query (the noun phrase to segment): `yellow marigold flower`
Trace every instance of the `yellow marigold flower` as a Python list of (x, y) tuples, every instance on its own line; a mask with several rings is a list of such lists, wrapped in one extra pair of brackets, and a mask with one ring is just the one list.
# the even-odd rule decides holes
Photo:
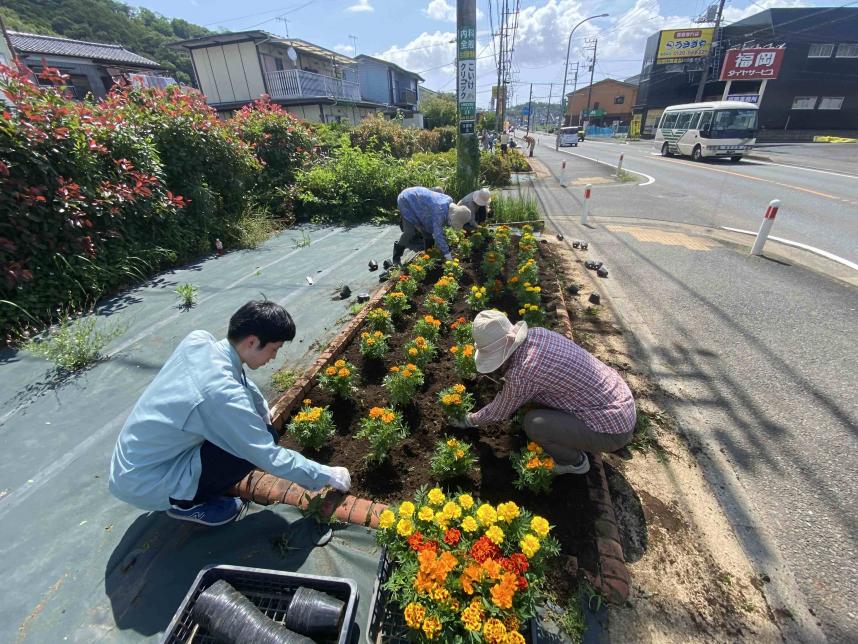
[(369, 346), (374, 346), (375, 342), (375, 340), (371, 339), (366, 340), (366, 344)]
[(526, 639), (521, 633), (516, 630), (511, 630), (513, 631), (508, 631), (503, 641), (503, 644), (526, 644)]
[(395, 421), (396, 417), (395, 413), (393, 412), (387, 412), (383, 414), (382, 414), (381, 418), (382, 422), (387, 423), (391, 423)]
[(474, 631), (480, 631), (482, 628), (482, 623), (480, 611), (477, 609), (469, 606), (462, 611), (461, 616), (461, 620), (467, 630)]
[(344, 367), (346, 363), (344, 359), (338, 359), (333, 365), (339, 368), (340, 367)]
[(345, 378), (349, 376), (350, 374), (350, 370), (346, 368), (340, 368), (337, 374), (340, 378)]
[(414, 529), (413, 523), (410, 519), (402, 518), (397, 523), (397, 533), (401, 536), (405, 537), (409, 536), (413, 533)]
[(408, 354), (411, 356), (417, 356), (418, 352), (417, 348), (413, 347), (408, 350)]
[(498, 545), (502, 543), (504, 539), (504, 533), (502, 529), (496, 525), (492, 525), (485, 533), (489, 540)]
[(497, 507), (497, 511), (499, 519), (507, 523), (511, 523), (520, 513), (519, 507), (514, 502), (511, 501), (499, 504)]
[(475, 519), (471, 516), (467, 516), (461, 521), (461, 526), (464, 531), (468, 533), (472, 533), (478, 530), (478, 525)]
[(408, 369), (406, 369), (401, 372), (402, 377), (405, 378), (410, 378), (412, 375), (412, 371)]
[(466, 357), (470, 357), (474, 355), (474, 345), (470, 344), (466, 344), (463, 349), (463, 353)]
[(415, 505), (409, 501), (404, 501), (399, 507), (398, 513), (401, 518), (410, 518), (413, 516), (415, 509)]
[(337, 368), (332, 366), (328, 367), (327, 367), (325, 372), (327, 376), (332, 376), (336, 374), (337, 372)]
[(526, 469), (535, 469), (540, 467), (541, 463), (538, 457), (531, 457), (527, 462), (525, 466)]
[(369, 333), (367, 332), (362, 332), (361, 334), (361, 338), (367, 338), (369, 335)]
[(545, 537), (550, 530), (550, 526), (547, 520), (540, 516), (534, 516), (531, 520), (530, 525), (531, 529), (540, 537)]
[(446, 441), (446, 444), (451, 447), (455, 447), (458, 445), (458, 441), (455, 439), (451, 438)]
[(538, 538), (532, 534), (528, 533), (520, 540), (519, 545), (523, 554), (529, 558), (532, 558), (540, 548), (540, 543)]
[(553, 469), (555, 465), (553, 458), (549, 457), (545, 457), (547, 458), (543, 459), (542, 464), (545, 468), (549, 469)]
[(417, 366), (411, 363), (409, 363), (405, 366), (412, 371), (416, 371), (417, 370)]
[(477, 518), (483, 526), (492, 526), (497, 520), (497, 514), (495, 509), (490, 504), (483, 504), (477, 509), (476, 514)]
[(389, 368), (389, 371), (392, 373), (397, 373), (400, 371), (400, 367), (397, 366), (393, 366)]
[(506, 616), (503, 620), (508, 632), (508, 636), (514, 632), (518, 631), (520, 626), (520, 622), (518, 618), (514, 615), (511, 614)]
[(420, 603), (411, 602), (405, 607), (404, 616), (406, 623), (410, 628), (419, 629), (425, 618), (425, 609)]
[(455, 455), (456, 458), (459, 459), (464, 457), (465, 453), (463, 450), (459, 449), (460, 450), (456, 450)]
[(380, 331), (375, 331), (373, 335), (378, 338), (379, 338), (383, 337), (383, 333)]
[(518, 310), (518, 314), (520, 315), (524, 315), (525, 314), (525, 310), (522, 308)]
[(312, 402), (312, 400), (308, 398), (307, 398), (302, 401), (302, 403), (305, 405), (310, 405)]
[(449, 521), (449, 517), (448, 517), (442, 512), (440, 511), (435, 513), (434, 519), (436, 524), (440, 529), (445, 530), (448, 528)]
[(448, 589), (444, 587), (440, 587), (433, 590), (431, 594), (432, 599), (440, 603), (446, 602), (450, 597), (450, 593)]
[(450, 348), (450, 352), (454, 354), (456, 354), (457, 353), (459, 349), (458, 345), (454, 345)]
[(461, 494), (458, 498), (458, 502), (461, 507), (466, 510), (470, 509), (474, 505), (474, 501), (472, 496), (468, 494)]
[(417, 517), (422, 521), (426, 522), (430, 521), (434, 518), (434, 514), (435, 514), (433, 510), (427, 506), (423, 506), (419, 511)]
[(461, 394), (465, 392), (466, 388), (463, 384), (457, 384), (453, 385), (453, 390), (457, 393)]
[(382, 529), (386, 529), (390, 528), (393, 524), (396, 518), (394, 513), (390, 510), (386, 508), (379, 517), (379, 525)]
[(488, 643), (493, 644), (502, 644), (506, 634), (506, 628), (502, 622), (495, 618), (491, 618), (486, 621), (483, 627), (483, 635)]
[(527, 447), (528, 451), (534, 452), (538, 454), (541, 454), (543, 450), (542, 449), (539, 445), (532, 441), (527, 444)]
[(431, 505), (438, 506), (445, 502), (446, 498), (443, 492), (440, 488), (436, 487), (430, 490), (428, 494), (428, 500)]
[(452, 519), (456, 519), (460, 517), (462, 513), (462, 511), (459, 505), (452, 501), (448, 501), (443, 507), (442, 512), (448, 517)]
[(422, 629), (424, 634), (428, 640), (434, 639), (441, 629), (441, 624), (438, 618), (433, 616), (429, 616), (423, 622)]

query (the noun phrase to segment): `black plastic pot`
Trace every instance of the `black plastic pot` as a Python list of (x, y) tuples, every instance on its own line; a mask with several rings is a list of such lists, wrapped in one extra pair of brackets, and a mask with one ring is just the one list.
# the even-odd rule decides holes
[(577, 248), (576, 249), (580, 247), (580, 241), (576, 240), (572, 242), (572, 244), (573, 248)]
[(589, 302), (596, 305), (600, 304), (600, 295), (597, 293), (591, 293), (588, 299)]
[(382, 283), (388, 280), (390, 276), (389, 277), (389, 272), (390, 271), (386, 270), (379, 274), (379, 282)]
[(345, 285), (341, 288), (340, 293), (340, 298), (342, 299), (346, 299), (350, 297), (351, 295), (351, 290), (349, 286)]
[(369, 301), (371, 295), (367, 292), (362, 292), (357, 295), (357, 302), (359, 303), (363, 303)]
[(391, 261), (388, 259), (384, 259), (382, 267), (386, 270), (390, 269), (393, 265)]
[(218, 580), (199, 595), (192, 609), (192, 617), (201, 626), (217, 641), (232, 642), (251, 642), (255, 644), (313, 644), (313, 640), (301, 634), (292, 631), (264, 615), (253, 603), (224, 580)]
[(564, 235), (558, 233), (557, 236), (558, 241), (563, 241), (564, 239)]
[(598, 276), (603, 278), (608, 277), (608, 273), (609, 274), (607, 269), (603, 267), (597, 269), (597, 274)]
[(370, 260), (368, 264), (369, 271), (372, 272), (378, 270), (378, 263), (374, 260)]
[(581, 249), (583, 250), (587, 250), (588, 248), (588, 242), (584, 241), (581, 241), (580, 246)]
[(344, 602), (326, 593), (302, 586), (295, 593), (290, 603), (285, 623), (288, 628), (309, 637), (318, 638), (334, 637), (338, 633), (343, 617), (345, 606)]
[(576, 284), (571, 284), (567, 286), (567, 292), (571, 295), (576, 295), (579, 293), (580, 289), (580, 285)]

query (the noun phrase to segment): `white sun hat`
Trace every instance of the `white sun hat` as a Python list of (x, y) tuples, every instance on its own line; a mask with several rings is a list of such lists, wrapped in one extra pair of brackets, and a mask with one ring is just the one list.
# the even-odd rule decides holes
[(476, 370), (480, 373), (490, 373), (498, 369), (526, 339), (528, 328), (526, 322), (521, 321), (513, 325), (504, 313), (496, 310), (488, 310), (478, 313), (472, 324), (472, 333), (476, 350), (474, 355)]
[(450, 203), (448, 207), (448, 223), (455, 229), (460, 230), (471, 220), (471, 212), (466, 206), (459, 206), (454, 203)]
[(474, 197), (474, 203), (480, 206), (484, 207), (488, 205), (491, 199), (491, 192), (486, 188), (482, 188), (475, 192)]

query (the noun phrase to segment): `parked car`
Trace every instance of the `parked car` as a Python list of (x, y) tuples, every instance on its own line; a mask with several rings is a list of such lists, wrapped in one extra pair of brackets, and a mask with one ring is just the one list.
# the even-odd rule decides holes
[(560, 129), (557, 135), (556, 147), (571, 146), (577, 147), (578, 143), (583, 140), (581, 128), (577, 126), (569, 126), (560, 128)]

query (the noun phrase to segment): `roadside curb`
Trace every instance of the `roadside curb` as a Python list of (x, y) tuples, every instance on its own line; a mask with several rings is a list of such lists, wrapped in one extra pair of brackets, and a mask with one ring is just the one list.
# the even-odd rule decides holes
[[(590, 459), (591, 466), (587, 478), (588, 495), (594, 514), (593, 524), (598, 555), (598, 572), (594, 573), (582, 569), (587, 580), (608, 602), (615, 604), (623, 604), (629, 596), (631, 579), (624, 557), (616, 515), (601, 455), (595, 452)], [(573, 329), (566, 305), (562, 284), (558, 281), (556, 285), (558, 304), (557, 314), (563, 334), (573, 340)], [(541, 245), (540, 254), (544, 256)]]
[[(393, 282), (387, 280), (373, 295), (363, 308), (331, 341), (317, 359), (289, 389), (274, 400), (271, 406), (271, 422), (280, 432), (285, 421), (310, 390), (312, 381), (357, 334), (367, 314), (387, 293), (393, 286)], [(227, 494), (237, 496), (246, 501), (252, 501), (261, 505), (283, 504), (291, 505), (303, 510), (307, 508), (311, 501), (323, 493), (310, 491), (293, 482), (255, 469), (232, 488)], [(345, 496), (337, 492), (329, 491), (323, 495), (321, 513), (326, 517), (333, 517), (344, 522), (374, 528), (378, 526), (379, 516), (388, 506), (382, 503), (349, 495)]]

